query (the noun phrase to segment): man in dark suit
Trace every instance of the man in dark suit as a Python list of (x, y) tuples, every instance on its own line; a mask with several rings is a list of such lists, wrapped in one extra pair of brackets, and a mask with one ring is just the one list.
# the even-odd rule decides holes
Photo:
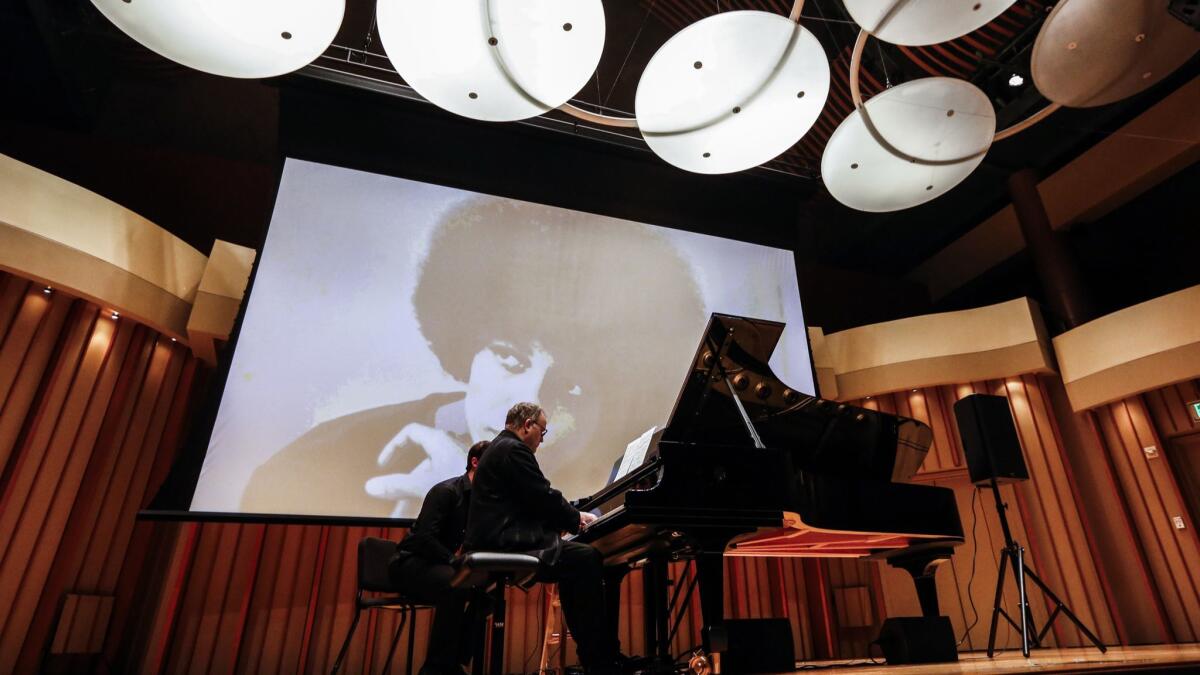
[(470, 637), (473, 627), (468, 615), (467, 604), (473, 593), (472, 589), (450, 587), (450, 581), (456, 573), (452, 564), (455, 556), (462, 545), (471, 504), (472, 484), (480, 459), (490, 443), (482, 441), (469, 448), (466, 474), (437, 483), (426, 495), (417, 520), (407, 535), (397, 546), (397, 550), (389, 564), (390, 576), (402, 593), (418, 601), (435, 604), (435, 612), (425, 664), (420, 671), (420, 675), (460, 675), (470, 656)]
[(619, 650), (615, 622), (608, 621), (606, 615), (602, 555), (590, 545), (562, 541), (561, 532), (577, 533), (597, 517), (571, 506), (543, 475), (534, 454), (547, 432), (547, 416), (540, 406), (532, 403), (518, 403), (509, 410), (503, 431), (495, 438), (482, 458), (476, 473), (472, 507), (468, 520), (465, 549), (532, 553), (541, 560), (537, 580), (559, 582), (559, 595), (567, 625), (576, 639), (580, 661), (588, 673), (616, 673)]

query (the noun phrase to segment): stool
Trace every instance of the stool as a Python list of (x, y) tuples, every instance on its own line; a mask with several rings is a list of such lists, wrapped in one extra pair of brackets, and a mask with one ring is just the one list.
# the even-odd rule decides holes
[[(491, 633), (491, 651), (488, 671), (493, 675), (500, 675), (503, 671), (504, 640), (506, 611), (505, 588), (509, 585), (522, 585), (531, 581), (536, 574), (539, 563), (538, 558), (527, 554), (478, 551), (466, 554), (458, 563), (458, 572), (451, 582), (454, 587), (469, 586), (490, 587), (489, 595), (492, 600), (493, 619)], [(476, 675), (484, 675), (484, 641), (481, 635), (475, 645), (472, 672)]]
[[(400, 619), (382, 672), (388, 673), (393, 656), (405, 626), (409, 625), (406, 672), (412, 670), (415, 633), (415, 612), (420, 609), (432, 609), (431, 605), (414, 601), (397, 592), (388, 574), (388, 564), (396, 549), (395, 542), (370, 536), (359, 541), (357, 555), (357, 588), (355, 600), (355, 616), (333, 666), (331, 675), (337, 675), (352, 639), (363, 610), (388, 609), (400, 612)], [(364, 592), (390, 594), (385, 596), (364, 596)]]

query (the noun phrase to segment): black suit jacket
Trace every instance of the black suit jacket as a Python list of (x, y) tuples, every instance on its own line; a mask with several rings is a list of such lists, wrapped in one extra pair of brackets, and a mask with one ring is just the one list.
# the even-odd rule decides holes
[(408, 554), (416, 555), (430, 562), (445, 564), (450, 564), (464, 540), (465, 529), (471, 502), (472, 483), (467, 474), (440, 482), (430, 489), (423, 501), (419, 516), (408, 534), (399, 542), (393, 564), (403, 559)]
[(560, 541), (560, 533), (564, 531), (575, 533), (579, 530), (579, 512), (567, 502), (559, 491), (553, 488), (542, 473), (532, 450), (510, 431), (504, 430), (496, 437), (483, 454), (475, 473), (471, 507), (468, 519), (465, 550), (482, 550), (531, 552), (551, 564), (555, 561)]

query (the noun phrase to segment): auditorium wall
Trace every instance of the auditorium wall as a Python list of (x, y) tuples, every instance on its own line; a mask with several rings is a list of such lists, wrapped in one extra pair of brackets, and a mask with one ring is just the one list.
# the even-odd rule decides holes
[[(96, 306), (4, 273), (0, 285), (0, 672), (213, 673), (327, 672), (352, 618), (356, 542), (363, 536), (400, 537), (399, 529), (321, 525), (137, 522), (134, 517), (166, 475), (207, 371), (186, 349), (146, 327), (111, 317)], [(966, 650), (984, 649), (1001, 537), (991, 494), (969, 486), (951, 410), (954, 401), (974, 391), (1008, 395), (1033, 478), (1002, 489), (1016, 537), (1026, 545), (1032, 566), (1107, 643), (1184, 642), (1200, 639), (1200, 585), (1194, 563), (1200, 552), (1183, 484), (1198, 479), (1172, 451), (1191, 442), (1198, 430), (1182, 404), (1200, 398), (1200, 382), (1184, 382), (1094, 409), (1068, 420), (1055, 398), (1064, 398), (1054, 374), (1027, 375), (873, 395), (857, 403), (926, 420), (934, 430), (935, 443), (917, 480), (955, 489), (968, 541), (938, 573), (941, 602)], [(906, 574), (879, 564), (852, 560), (728, 558), (727, 615), (732, 618), (783, 617), (791, 621), (797, 659), (879, 656), (870, 643), (884, 617), (917, 613), (916, 598)], [(529, 593), (511, 590), (506, 653), (509, 672), (532, 672), (539, 660), (548, 596), (540, 586)], [(350, 650), (346, 672), (381, 672), (396, 618), (386, 612), (364, 619)], [(641, 584), (636, 570), (625, 583), (621, 636), (626, 652), (641, 652)], [(699, 608), (691, 604), (672, 647), (679, 655), (699, 641)], [(1060, 616), (1047, 640), (1052, 645), (1083, 645), (1080, 634)], [(429, 616), (417, 618), (416, 661), (422, 660)], [(1033, 590), (1033, 615), (1043, 622), (1053, 607)], [(573, 644), (552, 652), (551, 664), (574, 663)], [(683, 563), (675, 563), (671, 575), (682, 584), (689, 579)], [(1015, 632), (1002, 628), (1000, 646), (1016, 646)], [(1011, 586), (1005, 606), (1016, 606)], [(1160, 453), (1148, 459), (1148, 444)]]
[[(162, 450), (177, 447), (199, 371), (188, 349), (153, 330), (127, 320), (115, 320), (97, 306), (9, 274), (0, 274), (0, 672), (37, 672), (57, 631), (65, 631), (59, 642), (62, 651), (93, 643), (92, 635), (117, 650), (129, 628), (142, 618), (129, 612), (134, 593), (148, 592), (136, 583), (148, 569), (148, 554), (160, 545), (152, 529), (133, 521), (137, 509), (145, 504), (169, 468), (174, 453)], [(72, 604), (86, 611), (65, 617), (66, 593), (89, 597), (90, 601)]]

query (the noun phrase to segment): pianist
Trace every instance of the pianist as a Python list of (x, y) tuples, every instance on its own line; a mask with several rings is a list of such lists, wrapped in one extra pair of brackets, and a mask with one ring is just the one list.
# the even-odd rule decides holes
[(606, 619), (602, 555), (590, 545), (561, 540), (563, 531), (577, 533), (597, 518), (572, 507), (542, 474), (535, 453), (548, 432), (547, 414), (534, 403), (518, 403), (507, 412), (504, 428), (493, 441), (481, 460), (476, 474), (472, 507), (468, 520), (465, 549), (470, 550), (529, 552), (542, 560), (537, 577), (540, 581), (559, 582), (559, 594), (566, 623), (577, 641), (579, 658), (587, 673), (616, 673), (619, 653), (615, 623)]
[(397, 546), (396, 552), (389, 564), (389, 574), (398, 588), (411, 599), (436, 605), (425, 663), (419, 675), (459, 675), (470, 657), (471, 611), (466, 608), (473, 591), (463, 588), (451, 588), (449, 584), (455, 573), (453, 558), (462, 545), (470, 506), (473, 480), (480, 458), (490, 443), (482, 441), (473, 445), (468, 452), (466, 473), (437, 483), (425, 496), (418, 518), (408, 534)]

